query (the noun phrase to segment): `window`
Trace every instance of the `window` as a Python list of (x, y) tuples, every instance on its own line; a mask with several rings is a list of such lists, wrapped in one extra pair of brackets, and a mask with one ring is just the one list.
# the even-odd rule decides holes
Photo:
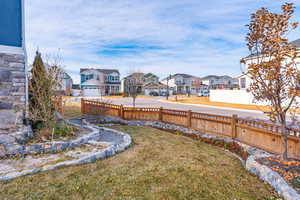
[(240, 81), (240, 87), (244, 89), (245, 87), (246, 89), (246, 78), (241, 78)]
[(94, 75), (92, 74), (88, 74), (90, 75), (83, 75), (84, 79), (87, 80), (93, 79)]

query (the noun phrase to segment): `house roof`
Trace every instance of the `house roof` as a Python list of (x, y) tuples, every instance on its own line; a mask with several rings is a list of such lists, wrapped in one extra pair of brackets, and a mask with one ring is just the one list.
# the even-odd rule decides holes
[(295, 40), (289, 43), (295, 46), (296, 48), (300, 48), (300, 39), (296, 39), (298, 40)]
[(147, 78), (152, 76), (159, 77), (152, 73), (148, 73), (143, 76)]
[(221, 79), (224, 78), (231, 79), (233, 78), (227, 75), (220, 76), (214, 75), (209, 75), (207, 76), (206, 76), (202, 78), (201, 79), (201, 80), (214, 79)]
[(63, 73), (64, 75), (64, 79), (72, 79), (70, 75), (68, 73), (64, 72)]
[(160, 87), (165, 88), (168, 86), (159, 82), (158, 83), (152, 82), (149, 83), (145, 84), (144, 87), (145, 88)]
[(124, 79), (129, 78), (133, 78), (142, 77), (140, 76), (144, 77), (144, 73), (136, 72), (137, 73), (133, 73), (125, 77), (124, 78)]
[[(182, 73), (178, 73), (170, 76), (172, 77), (170, 78), (173, 78), (177, 76), (182, 76), (184, 78), (200, 78), (192, 75)], [(167, 80), (165, 79), (169, 78), (169, 76), (163, 79), (161, 80)]]
[[(289, 43), (295, 46), (295, 47), (300, 49), (300, 38), (295, 40), (291, 42)], [(243, 59), (250, 59), (250, 58), (258, 56), (255, 54), (251, 54), (247, 56)]]
[(82, 68), (80, 69), (80, 73), (81, 73), (88, 70), (96, 70), (105, 74), (107, 74), (114, 73), (114, 72), (119, 74), (119, 71), (116, 69), (101, 69), (87, 68)]

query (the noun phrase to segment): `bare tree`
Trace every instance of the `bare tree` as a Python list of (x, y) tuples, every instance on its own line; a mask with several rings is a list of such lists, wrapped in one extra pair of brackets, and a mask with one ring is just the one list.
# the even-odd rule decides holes
[(251, 91), (256, 102), (263, 102), (269, 105), (271, 110), (268, 115), (273, 122), (280, 123), (282, 128), (281, 132), (282, 136), (282, 143), (283, 147), (282, 158), (285, 161), (288, 157), (288, 146), (287, 115), (296, 105), (297, 88), (299, 85), (299, 71), (297, 67), (297, 60), (299, 57), (296, 47), (289, 43), (287, 37), (288, 33), (297, 28), (298, 24), (290, 21), (295, 9), (294, 5), (290, 3), (287, 3), (281, 6), (282, 13), (279, 14), (270, 12), (265, 8), (260, 9), (251, 15), (251, 20), (248, 26), (249, 32), (246, 37), (247, 45), (248, 48), (251, 53), (251, 58), (243, 59), (240, 62), (248, 65), (248, 69), (244, 74), (251, 78), (251, 82), (249, 91)]
[(60, 81), (62, 70), (57, 60), (53, 60), (53, 63), (47, 64), (49, 63), (44, 63), (40, 52), (36, 51), (36, 55), (31, 71), (31, 75), (29, 79), (29, 98), (30, 102), (29, 103), (30, 119), (35, 122), (41, 122), (45, 127), (50, 127), (56, 119), (55, 112), (56, 112), (53, 98), (55, 97), (57, 89), (60, 87), (61, 81)]
[(134, 107), (135, 107), (136, 101), (136, 97), (137, 99), (138, 95), (142, 93), (142, 88), (144, 84), (144, 74), (140, 72), (135, 72), (125, 78), (124, 79), (124, 84), (125, 92), (128, 96), (132, 98), (133, 106)]
[(133, 106), (134, 107), (135, 107), (136, 101), (136, 99), (138, 95), (138, 89), (137, 82), (136, 78), (132, 78), (125, 80), (126, 82), (127, 91), (129, 96), (130, 97), (132, 98)]

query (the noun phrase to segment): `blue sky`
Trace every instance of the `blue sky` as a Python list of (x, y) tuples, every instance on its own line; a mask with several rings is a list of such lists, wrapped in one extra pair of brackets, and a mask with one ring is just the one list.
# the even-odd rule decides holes
[[(77, 83), (79, 78), (79, 69), (88, 67), (103, 68), (118, 68), (123, 76), (135, 71), (144, 72), (153, 72), (161, 77), (175, 73), (186, 73), (202, 77), (211, 74), (236, 76), (241, 73), (239, 59), (248, 54), (245, 43), (246, 25), (249, 21), (250, 14), (262, 7), (266, 7), (273, 11), (279, 11), (280, 5), (286, 1), (278, 0), (211, 0), (207, 1), (199, 0), (73, 0), (53, 0), (49, 1), (39, 0), (25, 0), (26, 18), (26, 44), (30, 62), (32, 62), (35, 51), (38, 47), (43, 54), (54, 54), (59, 51), (63, 59), (64, 68), (73, 78)], [(288, 36), (291, 41), (300, 38), (300, 28)], [(300, 9), (297, 8), (294, 19), (300, 22)], [(300, 8), (300, 0), (292, 1)]]

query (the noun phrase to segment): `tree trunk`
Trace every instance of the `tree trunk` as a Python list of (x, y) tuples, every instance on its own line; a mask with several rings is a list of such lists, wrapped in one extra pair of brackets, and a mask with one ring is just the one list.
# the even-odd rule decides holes
[(135, 107), (135, 104), (136, 98), (133, 98), (133, 107)]
[(281, 135), (283, 149), (282, 153), (281, 158), (283, 161), (287, 161), (288, 157), (288, 140), (287, 129), (285, 125), (284, 125), (282, 129), (282, 137)]

